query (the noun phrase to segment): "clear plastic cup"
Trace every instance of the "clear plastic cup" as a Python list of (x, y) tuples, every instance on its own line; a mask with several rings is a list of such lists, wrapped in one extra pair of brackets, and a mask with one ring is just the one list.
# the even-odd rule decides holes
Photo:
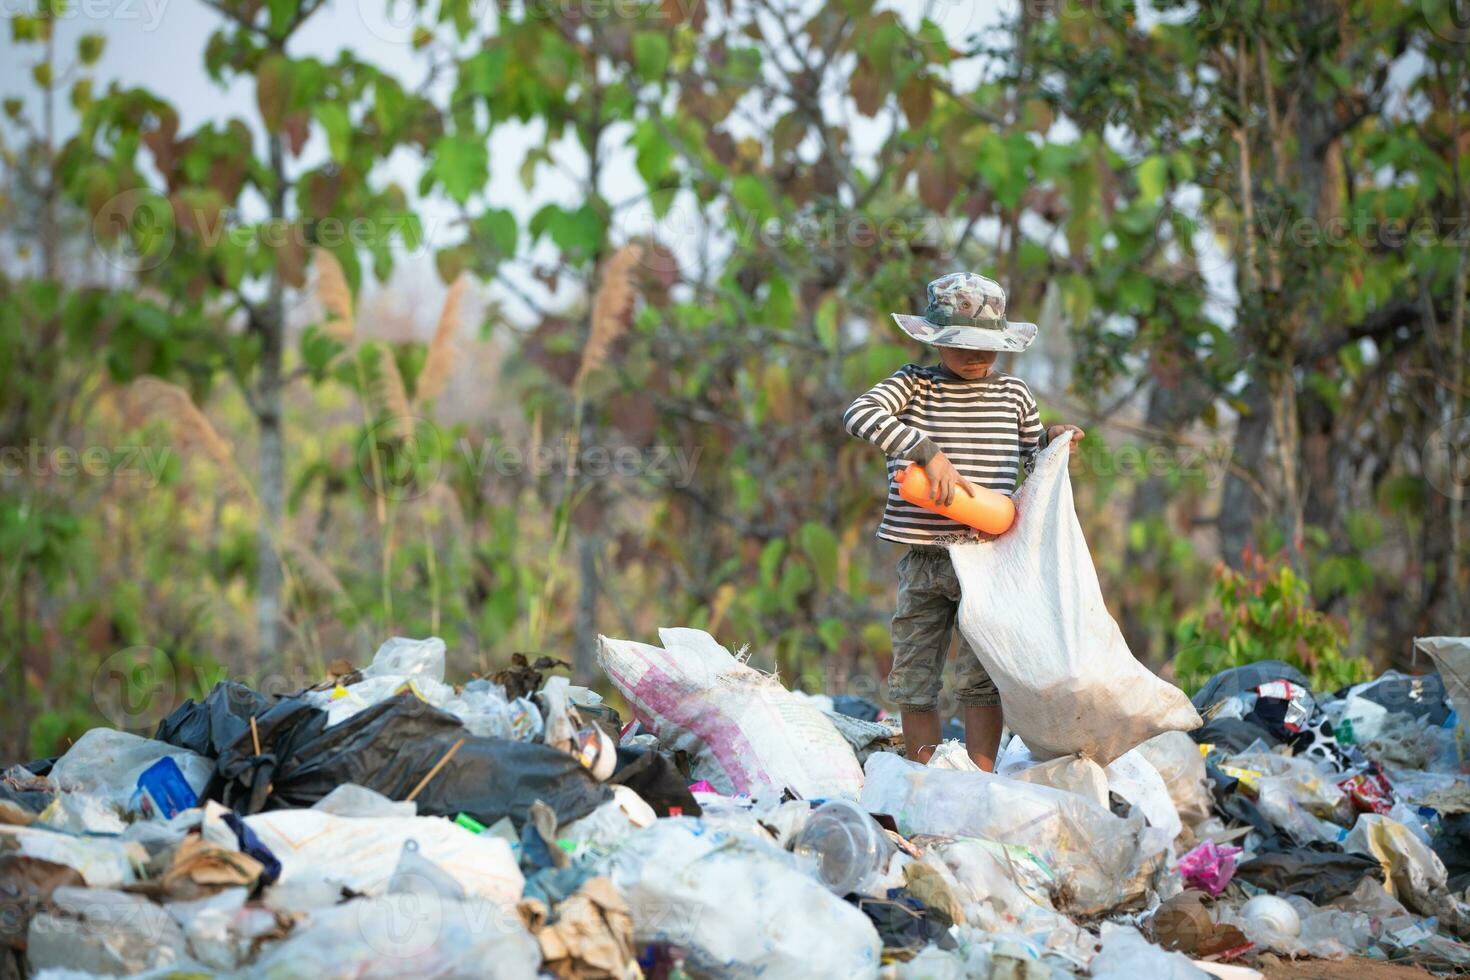
[(818, 879), (837, 895), (866, 892), (883, 876), (893, 847), (878, 823), (858, 805), (846, 800), (832, 800), (818, 807), (794, 840), (795, 853), (815, 860)]

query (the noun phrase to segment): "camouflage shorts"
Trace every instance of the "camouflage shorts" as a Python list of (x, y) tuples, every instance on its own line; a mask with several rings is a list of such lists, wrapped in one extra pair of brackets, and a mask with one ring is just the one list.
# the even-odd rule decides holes
[[(942, 688), (943, 670), (955, 624), (961, 590), (946, 548), (918, 546), (911, 548), (898, 562), (899, 589), (891, 630), (893, 663), (888, 679), (889, 699), (905, 711), (935, 711)], [(955, 700), (962, 705), (994, 706), (1001, 703), (997, 688), (962, 635), (956, 660)]]

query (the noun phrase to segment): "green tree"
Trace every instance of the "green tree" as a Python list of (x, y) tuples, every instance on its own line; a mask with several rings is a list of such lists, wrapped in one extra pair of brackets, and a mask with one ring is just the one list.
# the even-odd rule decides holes
[[(177, 113), (165, 99), (144, 90), (113, 87), (90, 104), (68, 153), (68, 185), (97, 213), (131, 258), (139, 287), (164, 299), (167, 333), (193, 338), (202, 354), (175, 366), (196, 392), (206, 392), (218, 374), (232, 379), (249, 404), (258, 438), (254, 492), (261, 511), (255, 562), (258, 651), (263, 662), (280, 648), (282, 574), (281, 541), (287, 506), (282, 394), (293, 379), (316, 376), (342, 349), (327, 332), (307, 331), (300, 370), (287, 372), (287, 298), (306, 284), (309, 250), (320, 245), (336, 256), (354, 288), (362, 279), (364, 258), (381, 279), (393, 265), (395, 247), (416, 248), (422, 232), (404, 191), (381, 176), (377, 169), (398, 149), (441, 150), (442, 119), (432, 103), (388, 74), (346, 52), (331, 62), (292, 54), (292, 41), (323, 5), (319, 0), (286, 0), (265, 5), (222, 0), (208, 4), (223, 20), (203, 52), (211, 79), (223, 86), (245, 79), (255, 90), (255, 113), (250, 117), (206, 122), (190, 133), (181, 132)], [(325, 152), (306, 153), (314, 135)]]

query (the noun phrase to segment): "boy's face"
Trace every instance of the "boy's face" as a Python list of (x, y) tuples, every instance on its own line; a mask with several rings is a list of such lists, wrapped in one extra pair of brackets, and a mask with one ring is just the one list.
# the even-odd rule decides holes
[(999, 353), (995, 351), (986, 351), (949, 347), (938, 347), (941, 361), (947, 369), (965, 379), (974, 380), (986, 377)]

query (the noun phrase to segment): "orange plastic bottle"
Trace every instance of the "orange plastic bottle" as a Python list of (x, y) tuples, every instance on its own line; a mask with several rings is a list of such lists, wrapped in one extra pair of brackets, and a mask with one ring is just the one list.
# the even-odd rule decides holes
[(1011, 498), (993, 489), (977, 486), (973, 497), (962, 488), (957, 489), (953, 501), (948, 505), (939, 505), (930, 499), (931, 484), (924, 469), (918, 463), (912, 463), (895, 475), (900, 495), (908, 502), (989, 534), (1002, 534), (1014, 524), (1016, 510)]

